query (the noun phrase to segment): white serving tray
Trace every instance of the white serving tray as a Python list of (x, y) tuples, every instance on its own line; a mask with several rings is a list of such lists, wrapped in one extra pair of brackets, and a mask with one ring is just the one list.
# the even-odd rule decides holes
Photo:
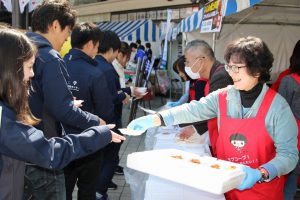
[[(245, 176), (244, 172), (240, 168), (242, 165), (226, 161), (216, 159), (216, 158), (205, 156), (201, 156), (191, 153), (175, 149), (165, 149), (161, 150), (156, 150), (132, 153), (127, 156), (127, 167), (162, 178), (179, 183), (198, 189), (215, 194), (222, 194), (239, 186)], [(198, 159), (201, 163), (199, 164), (191, 162), (191, 159)], [(218, 165), (219, 169), (210, 167), (213, 165)], [(181, 156), (182, 159), (175, 158), (171, 156)], [(236, 169), (230, 169), (232, 165)]]

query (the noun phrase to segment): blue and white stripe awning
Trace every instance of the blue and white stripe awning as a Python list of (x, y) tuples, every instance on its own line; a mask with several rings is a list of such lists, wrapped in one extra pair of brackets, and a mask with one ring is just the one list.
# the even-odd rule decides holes
[(116, 32), (117, 34), (121, 39), (122, 40), (135, 41), (138, 39), (145, 41), (156, 42), (159, 38), (159, 30), (155, 23), (151, 20), (139, 20), (135, 21), (114, 22), (107, 22), (99, 23), (98, 26), (102, 31), (106, 31), (108, 30)]
[(247, 8), (254, 6), (254, 5), (259, 3), (263, 1), (264, 0), (225, 0), (226, 6), (224, 16), (227, 16), (241, 11)]
[(203, 10), (204, 10), (203, 8), (198, 11), (194, 13), (190, 16), (189, 16), (184, 19), (178, 24), (178, 28), (179, 32), (190, 32), (196, 30), (200, 28), (203, 16)]

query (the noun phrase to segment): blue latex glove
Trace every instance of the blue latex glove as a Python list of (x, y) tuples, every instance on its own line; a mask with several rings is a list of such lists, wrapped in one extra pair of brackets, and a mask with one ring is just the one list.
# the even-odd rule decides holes
[(129, 129), (134, 130), (145, 131), (149, 128), (157, 126), (154, 124), (154, 120), (156, 115), (146, 115), (148, 116), (144, 116), (136, 119), (130, 122), (128, 126), (126, 127)]
[(244, 166), (246, 167), (242, 167), (242, 169), (245, 173), (246, 175), (242, 182), (240, 186), (237, 187), (238, 190), (243, 190), (251, 188), (260, 180), (262, 176), (259, 170), (248, 167)]
[(180, 105), (182, 104), (178, 101), (174, 101), (176, 102), (167, 102), (167, 104), (166, 105), (170, 107), (175, 107)]

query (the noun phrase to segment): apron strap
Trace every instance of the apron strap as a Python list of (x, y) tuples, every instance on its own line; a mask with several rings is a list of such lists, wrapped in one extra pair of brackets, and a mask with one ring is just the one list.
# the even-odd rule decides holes
[(227, 94), (227, 89), (222, 90), (219, 94), (219, 104), (220, 116), (226, 116), (227, 114), (227, 100), (226, 102)]
[(269, 88), (264, 97), (257, 114), (258, 117), (261, 117), (265, 118), (275, 96), (277, 92), (276, 92), (272, 89)]
[(295, 73), (289, 75), (292, 77), (299, 85), (300, 83), (300, 75), (299, 75)]

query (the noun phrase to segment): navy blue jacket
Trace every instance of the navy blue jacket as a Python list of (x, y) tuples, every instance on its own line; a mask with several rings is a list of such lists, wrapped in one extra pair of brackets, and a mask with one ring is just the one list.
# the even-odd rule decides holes
[[(93, 59), (80, 50), (76, 49), (71, 49), (70, 51), (64, 58), (67, 68), (67, 70), (70, 76), (69, 88), (74, 96), (79, 100), (84, 100), (81, 109), (95, 114), (104, 120), (109, 124), (115, 123), (114, 118), (114, 106), (111, 94), (106, 81), (104, 74), (96, 67), (98, 63)], [(66, 133), (82, 132), (76, 128), (68, 126), (64, 126)]]
[(61, 135), (62, 131), (61, 127), (61, 123), (73, 126), (83, 130), (92, 126), (99, 125), (99, 118), (95, 115), (85, 112), (73, 105), (73, 96), (68, 88), (67, 83), (69, 76), (64, 62), (57, 51), (54, 50), (48, 40), (42, 36), (36, 33), (27, 33), (28, 37), (38, 46), (38, 54), (34, 66), (34, 71), (35, 75), (32, 80), (33, 91), (30, 96), (29, 101), (30, 108), (34, 115), (43, 120), (37, 128), (42, 130), (47, 138)]
[(36, 164), (42, 167), (52, 169), (60, 169), (67, 165), (71, 161), (95, 152), (109, 143), (112, 138), (109, 130), (107, 126), (97, 126), (89, 128), (80, 134), (74, 135), (70, 134), (62, 138), (54, 137), (50, 139), (45, 139), (43, 132), (31, 126), (25, 125), (16, 121), (15, 112), (4, 102), (0, 101), (0, 117), (0, 167), (0, 199), (12, 199), (21, 200), (22, 196), (25, 166), (24, 168), (24, 161)]
[(124, 92), (121, 88), (120, 84), (119, 77), (112, 64), (106, 61), (106, 60), (103, 56), (99, 55), (98, 54), (95, 58), (95, 59), (98, 63), (97, 67), (103, 72), (108, 83), (108, 86), (110, 90), (111, 94), (113, 98), (114, 105), (114, 109), (115, 117), (116, 121), (121, 119), (122, 113), (122, 106), (123, 106), (122, 102), (126, 97), (125, 93)]

